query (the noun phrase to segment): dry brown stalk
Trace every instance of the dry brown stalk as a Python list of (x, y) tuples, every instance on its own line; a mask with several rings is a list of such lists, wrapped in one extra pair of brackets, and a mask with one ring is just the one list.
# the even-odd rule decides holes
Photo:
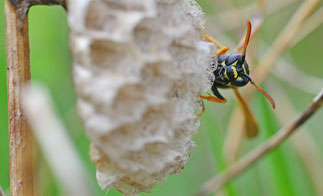
[(235, 161), (241, 145), (242, 140), (240, 139), (244, 137), (245, 117), (241, 108), (242, 107), (236, 107), (236, 112), (233, 113), (230, 119), (231, 122), (236, 122), (234, 123), (230, 123), (226, 135), (224, 142), (223, 149), (223, 156), (227, 164), (231, 164)]
[[(207, 20), (212, 20), (211, 24), (214, 26), (218, 27), (222, 32), (225, 31), (231, 31), (238, 28), (238, 29), (243, 28), (245, 24), (241, 22), (250, 19), (250, 15), (245, 13), (249, 13), (253, 11), (256, 6), (260, 6), (264, 5), (264, 3), (268, 4), (267, 8), (266, 9), (267, 11), (262, 13), (267, 16), (271, 15), (291, 5), (300, 1), (302, 0), (295, 0), (273, 1), (269, 1), (269, 3), (265, 3), (267, 2), (263, 0), (261, 0), (256, 3), (250, 4), (246, 6), (239, 8), (238, 8), (231, 4), (227, 4), (228, 1), (221, 1), (221, 4), (223, 7), (223, 9), (229, 9), (228, 11), (224, 11), (220, 14), (216, 16), (210, 16)], [(224, 2), (225, 2), (226, 6), (223, 6)], [(220, 33), (218, 31), (217, 35)], [(226, 21), (224, 22), (221, 21)]]
[(291, 45), (294, 41), (295, 38), (303, 27), (304, 23), (309, 16), (311, 16), (318, 6), (319, 6), (320, 0), (306, 0), (300, 7), (296, 12), (290, 21), (273, 43), (272, 47), (270, 48), (261, 61), (258, 67), (256, 68), (254, 76), (256, 82), (260, 83), (264, 80), (270, 70), (282, 53), (284, 53)]
[(28, 19), (27, 15), (22, 21), (17, 14), (17, 9), (9, 0), (5, 0), (6, 32), (7, 64), (7, 84), (8, 98), (9, 132), (10, 164), (10, 187), (12, 196), (21, 195), (27, 195), (25, 196), (33, 195), (33, 177), (32, 154), (32, 134), (25, 117), (22, 113), (21, 109), (21, 99), (20, 101), (21, 90), (25, 84), (30, 82), (30, 68), (29, 51), (28, 28)]
[[(321, 183), (322, 178), (323, 174), (323, 170), (322, 166), (323, 164), (323, 160), (316, 142), (313, 137), (310, 131), (308, 131), (305, 126), (298, 129), (300, 130), (293, 135), (292, 135), (289, 141), (296, 152), (306, 171), (313, 185), (313, 187), (317, 195), (323, 195), (323, 187)], [(290, 120), (289, 117), (296, 115), (296, 110), (288, 99), (288, 97), (282, 88), (275, 82), (271, 81), (270, 84), (271, 89), (274, 89), (273, 95), (280, 98), (280, 101), (282, 106), (279, 110), (275, 110), (275, 114), (282, 125)]]
[(306, 37), (316, 29), (323, 23), (323, 7), (322, 7), (318, 9), (312, 16), (308, 18), (306, 23), (302, 29), (302, 30), (296, 38), (294, 42), (292, 43), (291, 47), (292, 47), (298, 43)]
[[(321, 89), (323, 82), (323, 78), (317, 77), (306, 73), (295, 66), (292, 65), (295, 64), (294, 59), (290, 59), (286, 60), (282, 57), (277, 60), (277, 64), (279, 64), (279, 66), (274, 67), (271, 73), (276, 77), (286, 82), (291, 86), (304, 92), (312, 94), (316, 94), (317, 91)], [(259, 51), (265, 51), (268, 46), (263, 42), (261, 46)], [(276, 96), (272, 93), (274, 93), (275, 90), (271, 90), (271, 94), (273, 94), (273, 98), (274, 97), (279, 97), (280, 99), (280, 96)], [(295, 83), (295, 81), (299, 80), (300, 77), (302, 81), (301, 83)], [(282, 105), (284, 104), (279, 104)]]
[(259, 146), (257, 147), (239, 160), (230, 166), (227, 170), (220, 174), (212, 178), (205, 183), (197, 195), (201, 196), (205, 196), (217, 191), (224, 185), (244, 171), (255, 163), (263, 157), (269, 152), (275, 149), (293, 133), (299, 127), (303, 124), (315, 113), (320, 109), (323, 104), (323, 88), (320, 93), (316, 96), (310, 105), (301, 113), (289, 124), (283, 128), (279, 130), (276, 134)]
[(61, 0), (12, 0), (5, 0), (6, 39), (7, 61), (7, 81), (9, 126), (10, 170), (10, 187), (12, 196), (21, 195), (29, 196), (34, 194), (33, 187), (33, 169), (32, 158), (33, 152), (32, 148), (33, 144), (31, 131), (24, 115), (21, 110), (22, 109), (20, 97), (22, 88), (28, 83), (30, 83), (30, 58), (29, 47), (28, 24), (28, 16), (27, 14), (30, 6), (41, 4), (49, 5), (56, 4), (53, 2), (64, 2)]
[(298, 132), (294, 135), (292, 136), (290, 141), (298, 156), (304, 167), (316, 193), (316, 195), (323, 195), (323, 188), (322, 184), (323, 168), (322, 169), (323, 162), (322, 157), (316, 142), (312, 135), (304, 128)]
[(67, 133), (68, 132), (56, 113), (53, 102), (47, 88), (33, 82), (33, 89), (26, 87), (22, 96), (23, 98), (23, 108), (29, 123), (30, 123), (33, 130), (34, 137), (37, 142), (50, 169), (57, 180), (62, 192), (61, 195), (84, 196), (92, 195), (89, 184), (87, 173), (77, 152), (72, 142)]
[(0, 196), (5, 196), (4, 192), (3, 191), (1, 185), (0, 187)]

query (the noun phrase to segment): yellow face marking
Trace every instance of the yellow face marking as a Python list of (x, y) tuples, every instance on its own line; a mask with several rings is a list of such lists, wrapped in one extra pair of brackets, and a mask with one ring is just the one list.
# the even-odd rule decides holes
[(244, 63), (242, 66), (243, 68), (244, 73), (247, 74)]
[(238, 61), (237, 59), (232, 65), (236, 66)]
[(235, 80), (240, 81), (244, 80), (240, 77), (239, 77)]
[(232, 69), (234, 73), (234, 78), (237, 78), (238, 76), (238, 75), (237, 71), (235, 67), (232, 67)]
[(227, 75), (227, 69), (225, 69), (224, 75), (227, 80), (229, 80), (229, 77)]
[(227, 86), (231, 86), (231, 82), (227, 83), (229, 84), (226, 84)]
[(224, 61), (220, 64), (223, 66), (225, 66), (225, 61)]

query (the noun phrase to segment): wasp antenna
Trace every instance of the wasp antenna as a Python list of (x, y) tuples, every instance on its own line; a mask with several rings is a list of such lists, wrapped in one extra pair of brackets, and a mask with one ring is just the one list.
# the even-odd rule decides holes
[(246, 51), (249, 41), (251, 34), (251, 29), (252, 27), (250, 22), (248, 19), (247, 24), (247, 33), (245, 39), (244, 46), (242, 54), (243, 58), (244, 59), (246, 55)]
[(247, 74), (243, 73), (243, 75), (244, 75), (249, 79), (250, 83), (258, 89), (267, 99), (271, 104), (273, 109), (275, 109), (275, 103), (273, 99), (266, 91), (256, 84), (252, 78)]

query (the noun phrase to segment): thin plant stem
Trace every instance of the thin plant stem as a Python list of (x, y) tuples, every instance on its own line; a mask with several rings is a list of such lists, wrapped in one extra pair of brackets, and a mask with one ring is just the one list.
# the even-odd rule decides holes
[[(228, 5), (223, 9), (229, 9), (229, 11), (224, 11), (222, 12), (218, 15), (212, 17), (211, 15), (208, 19), (208, 20), (212, 19), (212, 25), (219, 27), (220, 26), (221, 31), (229, 31), (236, 30), (242, 28), (245, 24), (241, 22), (250, 19), (250, 15), (245, 13), (249, 13), (253, 11), (256, 6), (262, 6), (265, 1), (261, 0), (256, 3), (253, 3), (238, 9), (233, 5), (232, 4)], [(269, 16), (291, 5), (301, 1), (302, 0), (286, 0), (282, 1), (270, 1), (266, 9), (266, 12), (262, 12), (267, 16)], [(226, 1), (221, 1), (221, 6), (224, 2), (228, 2)]]
[(230, 122), (231, 121), (236, 123), (230, 123), (228, 128), (226, 129), (228, 130), (225, 137), (223, 147), (223, 156), (227, 164), (232, 164), (236, 159), (237, 155), (239, 151), (239, 147), (241, 146), (242, 139), (245, 135), (244, 131), (245, 123), (246, 123), (244, 114), (241, 108), (242, 107), (236, 107), (236, 112), (233, 113), (230, 118)]
[[(323, 195), (323, 187), (321, 181), (323, 174), (323, 170), (322, 166), (323, 164), (323, 160), (316, 142), (313, 137), (310, 131), (307, 130), (305, 126), (299, 128), (299, 131), (292, 135), (289, 141), (296, 152), (306, 171), (309, 178), (313, 185), (313, 187), (317, 195)], [(288, 98), (287, 94), (284, 91), (276, 82), (270, 80), (270, 87), (272, 87), (275, 96), (280, 97), (280, 101), (282, 105), (281, 109), (275, 111), (276, 116), (278, 121), (282, 124), (289, 121), (289, 117), (296, 115), (295, 109)]]
[(315, 10), (319, 6), (320, 0), (306, 0), (296, 12), (290, 21), (287, 25), (282, 31), (278, 37), (277, 37), (272, 46), (265, 55), (261, 62), (255, 71), (255, 81), (261, 83), (265, 79), (272, 67), (275, 63), (281, 54), (285, 52), (291, 45), (301, 29), (302, 29), (307, 18), (312, 15)]
[(198, 194), (200, 196), (206, 196), (218, 190), (230, 181), (262, 158), (269, 152), (275, 149), (293, 133), (294, 133), (296, 129), (302, 125), (314, 114), (322, 107), (323, 103), (323, 88), (318, 95), (314, 99), (310, 105), (301, 113), (289, 124), (283, 128), (279, 130), (276, 134), (259, 146), (257, 147), (239, 160), (231, 165), (227, 170), (220, 174), (212, 178), (205, 183), (202, 187)]
[(58, 116), (57, 116), (53, 102), (47, 89), (41, 85), (33, 82), (33, 89), (26, 87), (23, 94), (23, 107), (24, 111), (27, 115), (28, 122), (31, 124), (35, 138), (44, 156), (47, 161), (50, 168), (58, 181), (61, 188), (62, 186), (63, 195), (70, 195), (87, 196), (92, 195), (89, 184), (88, 177), (81, 160), (73, 143), (68, 136), (67, 131)]
[(5, 195), (1, 186), (0, 187), (0, 196), (5, 196)]
[(33, 164), (33, 140), (31, 131), (25, 116), (22, 112), (21, 93), (24, 86), (29, 83), (31, 78), (30, 73), (30, 57), (29, 46), (28, 23), (28, 14), (29, 8), (33, 5), (55, 5), (59, 4), (64, 6), (64, 0), (5, 0), (6, 43), (7, 57), (7, 80), (8, 102), (9, 139), (10, 173), (10, 186), (11, 196), (22, 195), (30, 196), (34, 195)]
[(25, 84), (30, 82), (30, 68), (29, 49), (28, 26), (28, 15), (22, 20), (18, 17), (17, 8), (12, 4), (10, 0), (5, 0), (6, 33), (7, 65), (7, 79), (8, 103), (9, 127), (10, 171), (10, 187), (12, 196), (20, 195), (33, 196), (33, 179), (32, 148), (33, 144), (32, 139), (32, 134), (27, 122), (26, 118), (22, 112), (22, 105), (20, 97), (22, 89)]
[(293, 42), (291, 46), (292, 47), (298, 43), (306, 37), (321, 25), (322, 25), (323, 21), (323, 7), (322, 7), (318, 9), (312, 16), (308, 18), (306, 23), (299, 34)]

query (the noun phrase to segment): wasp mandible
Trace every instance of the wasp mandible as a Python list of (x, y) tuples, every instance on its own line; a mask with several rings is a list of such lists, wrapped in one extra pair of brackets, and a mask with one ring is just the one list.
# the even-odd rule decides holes
[[(223, 47), (218, 41), (207, 35), (202, 35), (206, 41), (214, 43), (219, 49), (216, 54), (216, 57), (212, 60), (217, 60), (217, 66), (213, 73), (215, 77), (214, 82), (211, 88), (212, 91), (215, 96), (202, 96), (201, 94), (199, 98), (214, 102), (225, 103), (226, 99), (222, 96), (218, 90), (218, 88), (232, 88), (234, 92), (240, 103), (249, 123), (251, 123), (253, 128), (247, 130), (247, 136), (252, 137), (256, 136), (258, 132), (258, 126), (255, 119), (252, 114), (250, 110), (237, 89), (238, 88), (246, 85), (250, 82), (254, 86), (266, 97), (271, 104), (273, 109), (275, 108), (275, 103), (273, 99), (266, 91), (256, 84), (252, 78), (251, 78), (248, 64), (246, 60), (246, 52), (249, 41), (251, 34), (251, 29), (252, 29), (250, 21), (247, 21), (247, 32), (244, 43), (243, 48), (242, 54), (236, 53), (228, 55), (224, 54), (230, 49), (227, 47)], [(202, 114), (205, 109), (203, 104)]]

